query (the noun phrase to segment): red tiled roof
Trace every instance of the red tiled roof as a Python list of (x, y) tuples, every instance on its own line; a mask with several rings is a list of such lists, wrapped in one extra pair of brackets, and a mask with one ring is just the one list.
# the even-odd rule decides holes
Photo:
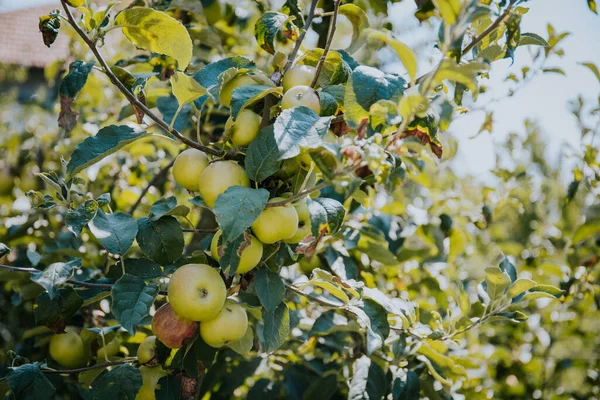
[[(54, 3), (0, 14), (0, 63), (4, 64), (19, 65), (30, 67), (43, 67), (58, 59), (67, 57), (69, 40), (67, 36), (61, 32), (51, 48), (45, 47), (38, 27), (39, 17), (48, 13), (55, 9), (60, 9), (60, 2)], [(63, 26), (67, 23), (61, 20)]]

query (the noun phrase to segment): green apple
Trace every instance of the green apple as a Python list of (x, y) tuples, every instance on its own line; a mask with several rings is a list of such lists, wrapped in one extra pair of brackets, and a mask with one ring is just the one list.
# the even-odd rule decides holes
[(244, 337), (248, 327), (248, 321), (247, 314), (244, 308), (231, 299), (228, 299), (216, 317), (210, 320), (202, 322), (200, 329), (200, 335), (205, 342), (211, 347), (218, 348), (230, 343), (234, 343)]
[(202, 173), (199, 182), (199, 191), (206, 204), (212, 209), (218, 196), (226, 191), (230, 186), (237, 186), (250, 187), (250, 181), (246, 172), (240, 165), (232, 161), (219, 161), (209, 165)]
[(302, 241), (305, 237), (311, 234), (311, 227), (310, 214), (307, 200), (305, 199), (294, 205), (296, 211), (298, 215), (298, 221), (297, 230), (295, 234), (290, 238), (284, 240), (285, 243), (298, 243)]
[(314, 78), (316, 71), (314, 67), (306, 65), (298, 65), (291, 68), (284, 76), (282, 80), (282, 84), (284, 92), (286, 92), (290, 89), (296, 86), (310, 86)]
[(139, 346), (137, 350), (137, 357), (140, 364), (145, 365), (156, 365), (157, 361), (156, 357), (157, 357), (156, 343), (157, 337), (152, 335), (145, 338)]
[[(263, 254), (263, 245), (257, 238), (252, 235), (249, 235), (250, 239), (250, 244), (241, 251), (240, 262), (236, 274), (243, 274), (251, 270), (257, 266), (261, 259)], [(219, 239), (223, 233), (219, 229), (212, 239), (210, 248), (212, 257), (218, 261), (222, 255), (218, 254), (220, 250), (218, 245)]]
[(198, 189), (201, 174), (208, 165), (209, 161), (207, 155), (202, 151), (195, 149), (188, 149), (179, 154), (179, 155), (175, 161), (172, 172), (175, 180), (179, 185), (190, 191), (196, 192)]
[(182, 316), (178, 315), (170, 303), (166, 303), (157, 310), (152, 319), (152, 331), (156, 337), (161, 342), (167, 347), (172, 349), (181, 347), (187, 344), (195, 335), (198, 329), (198, 323)]
[[(272, 244), (279, 241), (292, 238), (296, 233), (299, 221), (297, 212), (292, 204), (289, 203), (282, 206), (278, 206), (265, 208), (251, 226), (252, 230), (257, 238), (263, 243), (268, 244)], [(274, 198), (268, 201), (272, 203), (284, 200), (284, 198)]]
[(308, 275), (315, 269), (321, 266), (321, 262), (317, 254), (311, 256), (302, 258), (299, 262), (299, 266), (301, 271), (305, 274)]
[(253, 78), (247, 75), (239, 75), (227, 82), (221, 89), (219, 97), (219, 103), (224, 106), (229, 107), (231, 102), (232, 96), (232, 92), (237, 88), (246, 85), (252, 85), (257, 83)]
[(119, 353), (120, 349), (120, 343), (119, 339), (115, 337), (115, 338), (97, 351), (97, 358), (101, 360), (109, 359), (115, 356)]
[(78, 368), (87, 364), (88, 360), (88, 356), (83, 341), (75, 329), (71, 328), (67, 328), (66, 333), (54, 335), (50, 341), (49, 350), (51, 357), (60, 365), (67, 368)]
[(237, 116), (235, 121), (231, 115), (225, 124), (225, 131), (231, 135), (231, 143), (237, 147), (247, 147), (249, 144), (258, 134), (262, 120), (261, 116), (250, 110), (244, 108)]
[(284, 95), (281, 104), (282, 109), (286, 109), (303, 106), (310, 108), (318, 114), (320, 114), (320, 100), (316, 91), (311, 87), (303, 85), (299, 85), (288, 90)]
[[(227, 295), (227, 290), (223, 280), (220, 274), (216, 269), (204, 264), (189, 264), (179, 268), (172, 275), (168, 285), (168, 294), (170, 303), (177, 314), (185, 318), (195, 321), (203, 321), (214, 318), (218, 313), (225, 302)], [(161, 337), (157, 335), (161, 341)]]

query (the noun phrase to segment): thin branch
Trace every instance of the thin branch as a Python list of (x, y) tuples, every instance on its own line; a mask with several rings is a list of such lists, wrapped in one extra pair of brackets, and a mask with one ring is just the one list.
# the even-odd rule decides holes
[(304, 292), (296, 287), (292, 284), (283, 280), (284, 286), (289, 290), (314, 302), (326, 307), (338, 309), (343, 310), (347, 309), (342, 305), (334, 303), (328, 301), (312, 295)]
[(65, 0), (60, 1), (70, 24), (76, 32), (88, 46), (104, 70), (104, 72), (113, 84), (123, 93), (130, 103), (142, 111), (166, 132), (173, 135), (183, 143), (189, 146), (200, 150), (208, 154), (218, 157), (224, 157), (231, 155), (224, 150), (211, 148), (188, 138), (175, 129), (171, 129), (167, 123), (155, 114), (143, 103), (125, 87), (121, 81), (116, 77), (100, 53), (94, 41), (88, 37), (86, 33), (81, 29), (75, 20)]
[(312, 82), (310, 86), (313, 88), (316, 86), (319, 76), (321, 72), (333, 40), (336, 29), (338, 13), (341, 0), (336, 0), (334, 4), (334, 9), (332, 18), (331, 27), (328, 38), (321, 57), (316, 67), (315, 75)]
[(41, 371), (46, 374), (73, 374), (97, 369), (101, 369), (109, 367), (118, 365), (129, 364), (137, 362), (137, 358), (133, 359), (130, 359), (111, 362), (100, 364), (79, 368), (73, 369), (59, 370), (47, 368), (41, 368)]
[(487, 28), (479, 35), (476, 37), (463, 49), (462, 54), (463, 56), (473, 49), (475, 46), (491, 33), (502, 23), (506, 21), (509, 17), (517, 0), (511, 0), (510, 3), (503, 13)]
[(181, 230), (185, 233), (213, 233), (217, 231), (217, 228), (213, 229), (189, 228), (184, 228)]
[(175, 159), (174, 159), (168, 164), (159, 170), (159, 171), (141, 192), (137, 200), (131, 207), (129, 211), (130, 214), (133, 214), (140, 204), (142, 200), (152, 186), (155, 186), (164, 176), (169, 169), (174, 165)]
[[(308, 30), (311, 25), (315, 15), (315, 11), (318, 1), (319, 0), (312, 0), (309, 12), (306, 19), (304, 27), (302, 28), (302, 32), (297, 40), (293, 49), (288, 58), (288, 60), (283, 70), (282, 74), (280, 78), (291, 68), (293, 64), (297, 54), (306, 35)], [(278, 84), (280, 79), (276, 83)]]

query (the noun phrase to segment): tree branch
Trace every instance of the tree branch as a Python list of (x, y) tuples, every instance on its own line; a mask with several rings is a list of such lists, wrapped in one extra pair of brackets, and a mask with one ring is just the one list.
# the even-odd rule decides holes
[(285, 74), (292, 66), (303, 41), (305, 38), (307, 32), (311, 25), (315, 15), (315, 11), (318, 0), (312, 0), (309, 12), (306, 19), (305, 24), (299, 37), (295, 44), (293, 49), (289, 56), (286, 64), (281, 75), (276, 84), (278, 84), (281, 79)]
[(41, 371), (46, 374), (72, 374), (89, 371), (91, 370), (105, 368), (118, 365), (129, 364), (137, 362), (137, 358), (133, 359), (130, 359), (110, 362), (79, 368), (74, 369), (58, 370), (47, 368), (41, 368)]
[(463, 49), (462, 54), (463, 56), (470, 51), (480, 42), (493, 31), (510, 16), (510, 12), (511, 13), (517, 0), (511, 0), (508, 6), (502, 14), (487, 28), (479, 35), (476, 37)]
[(319, 76), (321, 72), (333, 40), (336, 29), (338, 13), (341, 0), (336, 0), (334, 4), (334, 9), (332, 19), (331, 26), (328, 38), (322, 55), (316, 67), (316, 71), (312, 82), (310, 86), (313, 88), (316, 86)]
[(202, 151), (208, 154), (218, 157), (222, 157), (229, 156), (229, 153), (223, 150), (211, 148), (188, 138), (175, 129), (170, 128), (168, 124), (154, 113), (124, 86), (122, 82), (116, 77), (100, 53), (94, 41), (90, 39), (84, 31), (79, 27), (72, 14), (65, 0), (60, 0), (69, 23), (90, 49), (104, 70), (104, 72), (112, 83), (123, 93), (130, 103), (141, 110), (159, 126), (168, 133), (174, 136), (183, 143), (191, 147)]
[(131, 207), (129, 211), (130, 214), (133, 214), (140, 204), (143, 198), (147, 193), (151, 187), (156, 185), (159, 181), (159, 180), (163, 178), (167, 171), (172, 167), (175, 162), (175, 158), (168, 164), (159, 170), (159, 171), (141, 192), (137, 200)]

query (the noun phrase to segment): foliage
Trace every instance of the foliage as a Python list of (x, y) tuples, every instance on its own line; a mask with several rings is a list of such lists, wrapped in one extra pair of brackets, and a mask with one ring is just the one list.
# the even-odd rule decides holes
[[(55, 80), (62, 61), (46, 68), (49, 101), (19, 105), (9, 97), (1, 99), (0, 119), (4, 133), (0, 145), (0, 304), (1, 308), (0, 391), (8, 398), (204, 398), (341, 398), (362, 399), (596, 398), (600, 384), (597, 335), (600, 312), (600, 158), (596, 141), (600, 106), (580, 97), (571, 104), (584, 143), (568, 186), (562, 186), (562, 167), (546, 160), (543, 135), (532, 121), (525, 121), (525, 135), (511, 134), (498, 150), (494, 181), (489, 186), (456, 175), (448, 164), (456, 152), (456, 140), (447, 130), (461, 111), (483, 109), (487, 114), (480, 132), (493, 130), (493, 105), (478, 104), (492, 63), (519, 56), (521, 46), (533, 46), (535, 71), (527, 67), (505, 79), (516, 84), (508, 96), (538, 73), (562, 73), (544, 63), (565, 53), (560, 45), (566, 36), (549, 25), (547, 35), (520, 31), (527, 14), (527, 1), (419, 1), (416, 18), (439, 29), (437, 62), (432, 70), (418, 77), (419, 55), (394, 37), (387, 3), (376, 1), (301, 3), (288, 0), (279, 10), (264, 2), (244, 2), (245, 13), (236, 12), (233, 2), (172, 0), (138, 1), (123, 9), (62, 0), (63, 11), (40, 17), (42, 39), (49, 47), (59, 34), (73, 37), (69, 68)], [(155, 365), (140, 365), (135, 355), (142, 340), (151, 335), (152, 314), (167, 300), (168, 277), (184, 265), (200, 263), (219, 269), (229, 296), (242, 305), (250, 321), (244, 337), (216, 350), (197, 334), (179, 350), (157, 345)], [(251, 180), (222, 190), (211, 209), (198, 194), (183, 190), (169, 175), (174, 159), (186, 147), (204, 151), (213, 161), (232, 160)], [(258, 267), (236, 275), (251, 240), (251, 227), (264, 211), (291, 208), (301, 220), (300, 206), (306, 204), (309, 233), (297, 243), (263, 244)], [(306, 105), (282, 110), (280, 79), (295, 63), (312, 66), (321, 113)], [(65, 371), (49, 354), (48, 341), (67, 327), (75, 327), (89, 357), (85, 367)], [(262, 124), (247, 148), (233, 148), (224, 129), (228, 117), (235, 119), (243, 109), (260, 114)], [(398, 57), (406, 73), (385, 73), (379, 56), (386, 45)], [(335, 39), (344, 28), (353, 41), (345, 50)], [(216, 255), (210, 251), (211, 239), (218, 228), (222, 233)], [(305, 37), (311, 29), (319, 39), (312, 49)], [(583, 62), (584, 70), (598, 77), (598, 66)], [(109, 356), (107, 348), (116, 337), (119, 349)], [(286, 220), (272, 221), (275, 232)]]

